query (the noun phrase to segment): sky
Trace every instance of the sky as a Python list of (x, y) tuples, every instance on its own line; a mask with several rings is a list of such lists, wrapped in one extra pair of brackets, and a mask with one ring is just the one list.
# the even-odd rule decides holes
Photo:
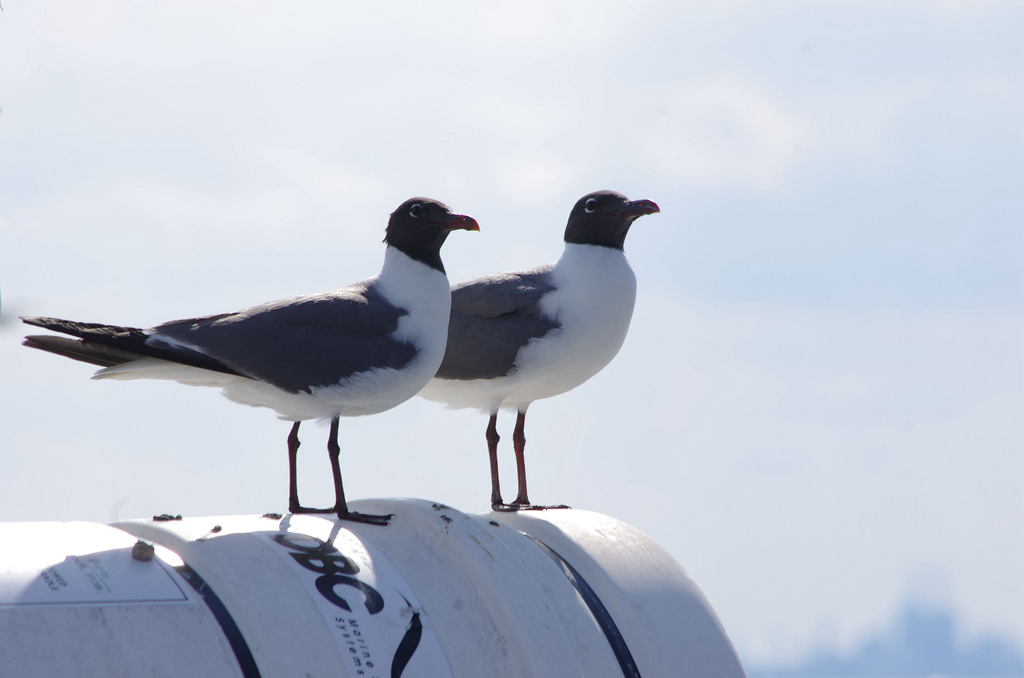
[[(662, 212), (636, 222), (625, 245), (640, 287), (630, 333), (616, 360), (581, 388), (530, 407), (527, 449), (531, 499), (611, 514), (650, 534), (674, 555), (705, 592), (745, 663), (789, 662), (821, 643), (850, 649), (913, 599), (953, 608), (966, 634), (998, 633), (1024, 644), (1024, 190), (1024, 6), (1016, 2), (570, 2), (334, 3), (2, 0), (0, 36), (0, 520), (117, 520), (167, 512), (198, 516), (284, 510), (287, 426), (267, 411), (232, 404), (215, 391), (169, 383), (90, 381), (91, 367), (20, 347), (22, 314), (144, 327), (346, 285), (379, 271), (387, 215), (409, 196), (431, 196), (480, 221), (481, 233), (453, 233), (442, 253), (451, 281), (555, 261), (569, 208), (586, 192), (607, 188), (658, 202)], [(342, 465), (349, 497), (422, 497), (475, 514), (488, 511), (489, 489), (483, 415), (414, 399), (386, 413), (341, 422)], [(322, 427), (303, 426), (302, 491), (312, 504), (331, 497)], [(502, 456), (504, 487), (514, 487), (512, 453)], [(509, 442), (514, 417), (506, 413), (498, 426)]]

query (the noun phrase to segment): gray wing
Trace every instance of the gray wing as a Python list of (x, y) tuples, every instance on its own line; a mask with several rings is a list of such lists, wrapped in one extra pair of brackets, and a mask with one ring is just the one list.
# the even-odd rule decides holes
[(445, 356), (436, 376), (443, 379), (469, 380), (494, 378), (507, 375), (514, 368), (517, 354), (530, 340), (541, 337), (561, 327), (558, 321), (542, 314), (539, 305), (540, 300), (555, 288), (550, 279), (551, 267), (522, 272), (495, 274), (460, 284), (452, 288), (452, 308)]
[(169, 322), (148, 330), (150, 343), (181, 344), (195, 349), (246, 376), (265, 381), (290, 392), (308, 391), (313, 387), (331, 385), (360, 372), (383, 367), (400, 368), (408, 364), (418, 352), (417, 346), (391, 338), (405, 310), (389, 304), (367, 280), (336, 291), (267, 303), (237, 312)]

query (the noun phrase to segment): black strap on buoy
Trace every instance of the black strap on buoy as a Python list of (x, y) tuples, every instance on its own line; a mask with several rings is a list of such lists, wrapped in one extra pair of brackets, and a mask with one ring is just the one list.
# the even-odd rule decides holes
[(239, 627), (223, 603), (206, 581), (186, 563), (179, 566), (173, 566), (174, 570), (184, 578), (201, 597), (219, 624), (234, 653), (244, 678), (261, 678), (261, 674), (257, 666), (251, 651)]
[(558, 553), (532, 535), (525, 535), (534, 541), (555, 562), (586, 604), (595, 620), (602, 630), (617, 660), (625, 678), (640, 678), (639, 670), (624, 639), (607, 609), (594, 590), (576, 569)]

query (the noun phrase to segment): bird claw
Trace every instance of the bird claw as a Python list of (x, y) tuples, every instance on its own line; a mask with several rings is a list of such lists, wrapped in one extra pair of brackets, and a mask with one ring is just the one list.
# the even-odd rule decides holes
[(338, 511), (337, 515), (339, 519), (371, 525), (388, 526), (390, 519), (394, 517), (394, 514), (385, 514), (381, 515), (373, 514), (366, 514), (350, 511)]
[(292, 514), (335, 514), (339, 519), (373, 525), (387, 526), (394, 514), (386, 514), (382, 515), (368, 514), (345, 510), (339, 510), (335, 507), (321, 509), (298, 506), (294, 506), (289, 509)]
[(530, 503), (521, 503), (513, 502), (512, 504), (496, 503), (492, 504), (492, 510), (503, 512), (532, 511), (537, 511), (553, 509), (570, 509), (571, 507), (565, 504), (555, 505), (538, 505)]

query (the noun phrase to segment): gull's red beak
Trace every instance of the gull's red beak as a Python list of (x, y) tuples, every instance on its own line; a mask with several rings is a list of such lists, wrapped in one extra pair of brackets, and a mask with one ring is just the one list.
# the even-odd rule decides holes
[(469, 216), (457, 214), (451, 214), (439, 220), (439, 223), (444, 227), (450, 230), (459, 230), (480, 231), (479, 226), (475, 219)]

